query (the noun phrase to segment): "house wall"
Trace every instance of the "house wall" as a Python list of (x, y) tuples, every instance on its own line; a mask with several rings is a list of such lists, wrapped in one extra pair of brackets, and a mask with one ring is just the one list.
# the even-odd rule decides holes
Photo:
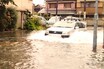
[[(58, 14), (60, 15), (64, 15), (65, 14), (66, 15), (73, 14), (77, 11), (75, 11), (76, 9), (75, 4), (75, 0), (68, 0), (70, 1), (66, 0), (58, 0)], [(51, 0), (46, 0), (46, 9), (48, 13), (55, 14), (56, 12), (56, 7), (54, 5), (54, 8), (50, 8), (50, 6), (49, 8), (50, 4), (55, 4), (56, 6), (56, 1), (54, 0), (55, 1)], [(69, 5), (71, 6), (66, 7), (65, 8), (65, 4)]]
[(18, 10), (24, 10), (28, 9), (31, 13), (33, 9), (32, 6), (33, 8), (32, 0), (14, 0), (14, 1), (17, 6), (15, 6), (11, 4), (8, 5), (14, 7)]
[[(104, 12), (104, 0), (97, 0), (99, 1), (98, 4), (98, 14), (102, 15)], [(94, 15), (95, 11), (95, 7), (86, 7), (86, 11), (87, 15)], [(82, 14), (84, 12), (84, 8), (82, 7), (81, 6), (81, 1), (85, 2), (83, 1), (85, 0), (77, 0), (77, 12), (82, 11)], [(94, 1), (96, 0), (86, 0), (86, 2), (89, 1), (89, 2)], [(93, 10), (93, 11), (92, 12), (92, 10)]]

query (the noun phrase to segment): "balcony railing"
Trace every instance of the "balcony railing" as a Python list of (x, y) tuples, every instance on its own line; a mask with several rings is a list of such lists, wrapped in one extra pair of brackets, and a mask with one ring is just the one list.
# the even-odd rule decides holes
[[(58, 10), (58, 14), (75, 14), (77, 12), (74, 10)], [(56, 14), (56, 10), (48, 10), (47, 9), (48, 13), (55, 14)]]

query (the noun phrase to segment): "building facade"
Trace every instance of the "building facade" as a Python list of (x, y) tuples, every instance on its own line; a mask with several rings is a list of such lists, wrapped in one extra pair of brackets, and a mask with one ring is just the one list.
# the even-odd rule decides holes
[(52, 14), (53, 15), (57, 15), (55, 14), (60, 15), (72, 15), (76, 13), (76, 0), (45, 0), (46, 2), (46, 12)]
[[(86, 11), (86, 15), (89, 16), (96, 14), (95, 13), (95, 1), (97, 0), (77, 0), (77, 11), (79, 14), (83, 14), (84, 11)], [(100, 15), (104, 15), (104, 0), (98, 0), (98, 14)]]
[[(85, 10), (87, 16), (93, 16), (95, 12), (95, 0), (46, 0), (46, 9), (47, 13), (50, 13), (56, 15), (54, 14), (58, 13), (58, 15), (70, 15), (70, 14), (79, 16), (80, 14), (82, 17)], [(98, 14), (100, 15), (104, 15), (104, 0), (98, 0)], [(57, 10), (58, 10), (56, 13), (57, 2), (58, 3), (58, 7)]]

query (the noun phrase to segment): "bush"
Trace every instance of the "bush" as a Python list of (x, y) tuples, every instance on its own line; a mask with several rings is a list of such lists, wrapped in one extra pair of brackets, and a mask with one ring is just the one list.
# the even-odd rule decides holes
[(28, 19), (24, 25), (24, 29), (29, 30), (34, 30), (35, 28), (34, 21), (32, 19)]
[(28, 18), (25, 23), (24, 25), (24, 29), (29, 30), (40, 30), (45, 28), (46, 27), (41, 24), (41, 19), (38, 17), (30, 17), (32, 18)]
[(11, 7), (10, 7), (8, 8), (7, 9), (6, 13), (7, 21), (7, 25), (6, 29), (7, 29), (11, 30), (16, 28), (17, 18), (17, 13), (15, 9)]
[(5, 11), (5, 15), (1, 17), (0, 18), (0, 31), (3, 31), (8, 30), (6, 31), (11, 30), (15, 29), (17, 20), (17, 13), (15, 9), (11, 7), (7, 8)]

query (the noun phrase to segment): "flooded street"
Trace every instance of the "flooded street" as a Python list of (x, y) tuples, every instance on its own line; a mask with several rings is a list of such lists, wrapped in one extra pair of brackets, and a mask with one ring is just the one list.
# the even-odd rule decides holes
[(30, 32), (22, 31), (12, 32), (8, 32), (0, 33), (0, 69), (104, 69), (104, 50), (102, 49), (103, 37), (103, 32), (102, 28), (98, 28), (98, 38), (97, 53), (93, 53), (92, 51), (93, 37), (93, 28), (87, 28), (87, 30), (83, 31), (76, 30), (69, 38), (61, 38), (60, 35), (52, 35), (44, 36), (44, 32), (46, 31), (42, 30), (37, 32), (35, 31)]

